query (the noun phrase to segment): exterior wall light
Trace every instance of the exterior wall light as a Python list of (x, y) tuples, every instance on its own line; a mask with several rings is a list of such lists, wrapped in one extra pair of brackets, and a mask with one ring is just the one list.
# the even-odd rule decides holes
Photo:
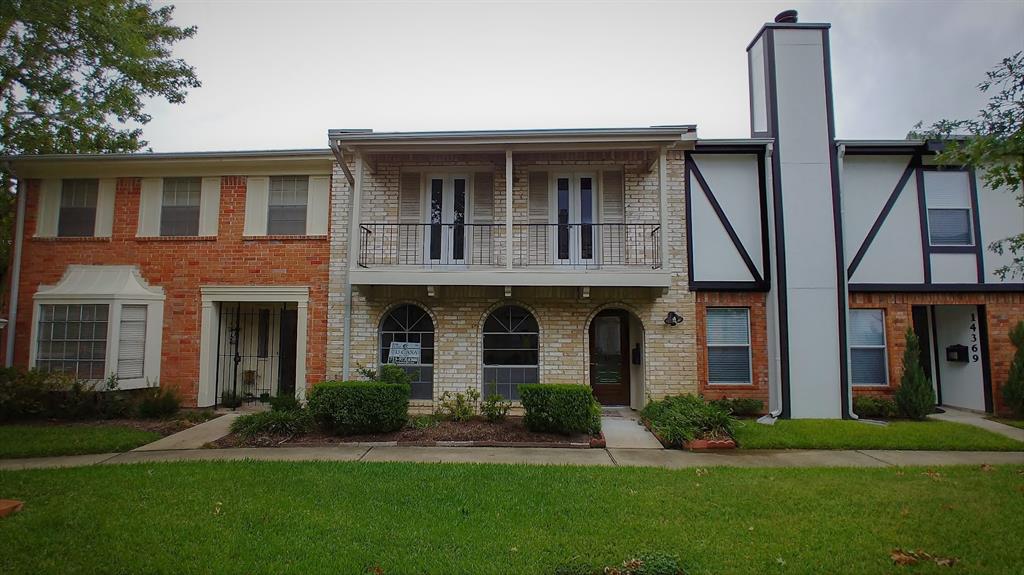
[(683, 322), (683, 317), (678, 314), (674, 311), (669, 311), (664, 321), (664, 323), (669, 326), (675, 326)]

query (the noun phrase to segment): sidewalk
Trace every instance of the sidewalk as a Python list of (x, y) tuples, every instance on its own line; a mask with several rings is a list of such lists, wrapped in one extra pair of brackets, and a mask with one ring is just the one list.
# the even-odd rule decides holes
[(943, 406), (944, 413), (931, 414), (928, 417), (940, 420), (948, 421), (970, 425), (990, 431), (1020, 441), (1024, 441), (1024, 429), (1021, 429), (986, 419), (985, 415), (973, 412), (958, 409), (950, 407)]
[(673, 469), (718, 466), (741, 467), (870, 467), (1005, 464), (1024, 465), (1024, 452), (964, 452), (863, 450), (859, 451), (803, 450), (742, 450), (707, 452), (690, 452), (670, 450), (614, 448), (598, 449), (526, 448), (359, 446), (318, 447), (260, 448), (154, 450), (75, 456), (0, 460), (0, 470), (83, 466), (101, 464), (120, 464), (181, 461), (234, 460), (284, 461), (364, 461), (531, 464), (661, 467)]

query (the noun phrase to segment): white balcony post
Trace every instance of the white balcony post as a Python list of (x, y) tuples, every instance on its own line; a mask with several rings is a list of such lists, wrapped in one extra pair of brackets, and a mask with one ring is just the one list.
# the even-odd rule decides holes
[(506, 269), (511, 270), (513, 266), (512, 248), (513, 218), (512, 212), (513, 174), (512, 151), (507, 148), (505, 156), (505, 169), (506, 189), (505, 193), (506, 229), (505, 247), (506, 255)]
[(351, 192), (350, 217), (350, 226), (348, 242), (348, 265), (349, 269), (355, 269), (359, 251), (360, 233), (361, 194), (363, 171), (363, 159), (361, 154), (357, 154), (355, 160), (356, 171), (354, 181)]
[(660, 150), (659, 161), (660, 228), (661, 251), (660, 256), (661, 270), (670, 271), (668, 264), (669, 259), (668, 248), (667, 212), (668, 208), (668, 201), (666, 188), (667, 176), (667, 150), (663, 145)]

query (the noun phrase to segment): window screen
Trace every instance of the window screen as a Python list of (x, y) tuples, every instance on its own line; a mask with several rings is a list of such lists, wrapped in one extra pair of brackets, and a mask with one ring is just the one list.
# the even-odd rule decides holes
[[(433, 388), (434, 326), (431, 317), (421, 308), (410, 303), (393, 308), (382, 320), (379, 333), (380, 351), (380, 364), (394, 363), (400, 365), (409, 374), (411, 381), (411, 399), (433, 399)], [(402, 355), (397, 348), (403, 346), (396, 346), (391, 344), (413, 344), (413, 349)]]
[(140, 378), (144, 376), (144, 366), (146, 335), (147, 305), (124, 305), (121, 309), (117, 374), (119, 378), (126, 379)]
[(518, 385), (523, 384), (539, 383), (538, 359), (539, 327), (533, 315), (524, 308), (517, 306), (504, 306), (494, 311), (485, 322), (483, 330), (483, 396), (488, 396), (496, 393), (507, 399), (519, 400)]
[(198, 236), (200, 212), (201, 178), (164, 178), (163, 185), (160, 230), (161, 236)]
[(86, 237), (93, 236), (95, 232), (96, 210), (98, 191), (98, 179), (64, 179), (62, 183), (61, 199), (58, 220), (58, 237)]
[(884, 315), (882, 310), (874, 310), (854, 309), (849, 312), (849, 339), (852, 380), (854, 385), (887, 385), (886, 343), (884, 327)]
[(752, 383), (750, 352), (749, 323), (749, 310), (745, 308), (708, 308), (706, 318), (708, 380), (709, 384), (747, 384)]
[(41, 305), (37, 342), (36, 367), (46, 370), (66, 373), (78, 379), (89, 380), (105, 379), (105, 361), (107, 346), (108, 305), (104, 304)]
[(924, 176), (924, 184), (926, 197), (929, 243), (934, 246), (973, 246), (971, 219), (971, 207), (969, 173), (964, 171), (925, 171)]
[(267, 228), (268, 235), (306, 235), (306, 215), (308, 195), (308, 176), (279, 176), (269, 178), (269, 200)]

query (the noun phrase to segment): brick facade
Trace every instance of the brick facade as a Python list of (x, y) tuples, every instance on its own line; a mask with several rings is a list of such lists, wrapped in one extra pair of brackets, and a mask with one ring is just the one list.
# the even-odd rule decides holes
[(139, 215), (141, 178), (117, 178), (112, 234), (111, 238), (34, 238), (40, 187), (40, 180), (28, 180), (17, 330), (14, 359), (15, 365), (25, 366), (28, 362), (34, 294), (40, 284), (51, 285), (59, 282), (69, 264), (136, 265), (150, 286), (162, 287), (166, 296), (162, 332), (160, 385), (175, 388), (182, 394), (184, 405), (195, 405), (198, 391), (201, 308), (200, 287), (209, 285), (268, 286), (278, 285), (309, 286), (309, 295), (306, 367), (308, 384), (323, 380), (326, 368), (325, 364), (328, 245), (325, 237), (286, 236), (253, 238), (242, 238), (245, 214), (246, 176), (222, 176), (221, 181), (218, 232), (217, 237), (136, 237)]
[[(769, 401), (769, 363), (767, 341), (766, 294), (762, 292), (697, 292), (696, 297), (696, 336), (697, 374), (700, 392), (706, 399), (737, 398), (748, 398), (762, 400), (767, 412)], [(706, 320), (707, 308), (724, 307), (745, 308), (749, 310), (752, 381), (750, 385), (725, 385), (708, 383), (706, 332)]]

